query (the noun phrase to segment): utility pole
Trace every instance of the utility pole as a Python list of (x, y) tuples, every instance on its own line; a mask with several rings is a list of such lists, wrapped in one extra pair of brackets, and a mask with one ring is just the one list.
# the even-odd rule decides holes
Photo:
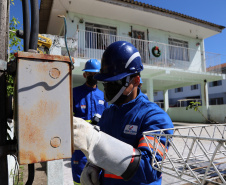
[(0, 59), (5, 60), (7, 55), (5, 51), (6, 51), (6, 35), (7, 37), (6, 31), (9, 31), (6, 29), (7, 21), (7, 16), (8, 18), (7, 14), (8, 6), (8, 1), (4, 0), (0, 0)]
[[(0, 119), (0, 148), (3, 151), (5, 144), (6, 146), (7, 140), (7, 119), (6, 102), (7, 98), (6, 87), (6, 74), (0, 69)], [(0, 0), (0, 59), (5, 61), (7, 60), (7, 56), (6, 49), (8, 46), (8, 42), (5, 40), (9, 40), (6, 32), (8, 32), (7, 26), (8, 8), (9, 7), (8, 0)], [(0, 155), (0, 167), (1, 171), (0, 176), (0, 183), (6, 185), (8, 185), (8, 170), (7, 155)]]

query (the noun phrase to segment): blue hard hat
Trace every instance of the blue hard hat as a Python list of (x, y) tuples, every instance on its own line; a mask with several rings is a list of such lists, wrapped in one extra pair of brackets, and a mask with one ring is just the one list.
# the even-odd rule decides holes
[(143, 82), (141, 76), (140, 78), (140, 82), (142, 85)]
[(99, 61), (96, 59), (91, 59), (87, 61), (85, 65), (85, 68), (81, 71), (92, 72), (99, 72), (100, 70), (101, 65)]
[(116, 41), (107, 47), (107, 48), (103, 54), (101, 62), (101, 66), (100, 73), (96, 74), (94, 78), (100, 81), (106, 81), (106, 82), (119, 80), (133, 74), (138, 73), (143, 70), (143, 65), (141, 61), (141, 57), (140, 54), (136, 48), (131, 43), (124, 41)]

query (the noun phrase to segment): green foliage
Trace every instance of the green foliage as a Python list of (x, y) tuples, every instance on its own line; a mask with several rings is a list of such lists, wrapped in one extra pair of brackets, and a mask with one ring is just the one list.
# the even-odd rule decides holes
[(14, 59), (14, 53), (21, 50), (21, 39), (17, 37), (16, 36), (16, 30), (18, 29), (18, 25), (21, 23), (14, 17), (10, 20), (9, 28), (10, 32), (9, 33), (9, 43), (10, 53), (9, 60)]
[(8, 75), (8, 73), (6, 77), (7, 79), (7, 94), (8, 98), (9, 96), (13, 95), (14, 89), (14, 81), (12, 75)]
[(203, 119), (204, 117), (207, 122), (215, 124), (219, 122), (213, 121), (215, 120), (210, 120), (204, 116), (200, 110), (199, 110), (201, 103), (199, 102), (190, 102), (190, 103), (186, 108), (186, 110), (193, 109), (193, 110), (198, 112), (202, 115)]
[[(21, 50), (22, 49), (21, 40), (20, 38), (16, 37), (16, 30), (20, 28), (18, 28), (20, 23), (17, 18), (13, 17), (10, 21), (9, 26), (9, 47), (10, 49), (9, 60), (13, 60), (15, 57), (14, 58), (14, 53)], [(7, 94), (8, 96), (13, 95), (14, 89), (14, 81), (12, 76), (11, 75), (7, 75)], [(10, 5), (12, 6), (16, 5), (14, 3), (14, 0), (10, 0)]]
[(186, 110), (191, 109), (195, 109), (193, 110), (198, 111), (200, 106), (198, 106), (202, 104), (199, 102), (190, 102), (190, 103), (186, 108)]

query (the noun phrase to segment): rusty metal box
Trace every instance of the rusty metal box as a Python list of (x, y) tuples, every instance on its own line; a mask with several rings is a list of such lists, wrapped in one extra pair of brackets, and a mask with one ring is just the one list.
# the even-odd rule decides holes
[(14, 117), (16, 125), (16, 136), (18, 140), (18, 160), (20, 164), (27, 164), (60, 159), (67, 158), (71, 158), (72, 150), (72, 96), (71, 83), (72, 85), (71, 77), (72, 73), (70, 67), (70, 61), (68, 57), (53, 55), (47, 55), (25, 52), (18, 52), (17, 57), (17, 69), (15, 91), (15, 112)]

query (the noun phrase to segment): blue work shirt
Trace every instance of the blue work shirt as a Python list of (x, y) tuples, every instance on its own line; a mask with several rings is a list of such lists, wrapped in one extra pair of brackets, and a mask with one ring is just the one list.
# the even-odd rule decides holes
[[(149, 148), (144, 140), (142, 133), (146, 131), (149, 131), (162, 129), (173, 128), (173, 124), (166, 112), (161, 109), (158, 105), (154, 103), (149, 101), (147, 97), (138, 88), (138, 96), (133, 100), (125, 104), (118, 106), (113, 104), (108, 108), (104, 112), (98, 125), (100, 126), (100, 130), (122, 141), (131, 145), (135, 148), (140, 149), (142, 154), (140, 163), (137, 171), (133, 177), (129, 181), (125, 181), (119, 176), (114, 175), (107, 172), (103, 171), (101, 175), (101, 185), (160, 185), (162, 180), (161, 173), (153, 169), (151, 165), (151, 159), (152, 157)], [(164, 137), (161, 142), (164, 146), (165, 142)], [(173, 131), (168, 131), (167, 134), (173, 134)], [(161, 160), (161, 157), (157, 155), (157, 160)]]
[[(87, 121), (91, 121), (94, 115), (98, 113), (98, 114), (102, 115), (103, 112), (108, 105), (106, 101), (104, 99), (104, 93), (100, 90), (97, 88), (88, 87), (85, 83), (83, 85), (73, 88), (73, 109), (74, 115), (75, 117), (79, 117)], [(72, 158), (71, 162), (73, 179), (75, 182), (80, 183), (80, 176), (83, 169), (87, 161), (87, 160), (84, 154), (79, 150), (75, 150), (72, 156)]]
[(100, 114), (101, 116), (103, 112), (108, 105), (106, 101), (104, 99), (104, 93), (100, 90), (97, 88), (88, 87), (86, 84), (83, 84), (83, 85), (73, 88), (73, 108), (74, 116), (77, 117), (81, 118), (85, 120), (91, 120), (96, 113)]

